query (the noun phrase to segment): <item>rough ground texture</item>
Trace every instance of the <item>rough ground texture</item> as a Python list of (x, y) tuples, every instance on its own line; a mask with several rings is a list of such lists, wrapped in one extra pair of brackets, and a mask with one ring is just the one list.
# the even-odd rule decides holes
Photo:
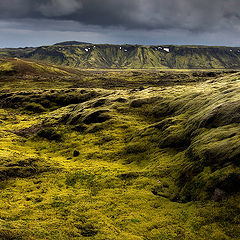
[[(96, 73), (83, 73), (90, 78), (94, 75), (96, 88), (86, 88), (76, 87), (82, 83), (73, 78), (55, 80), (55, 89), (51, 82), (29, 79), (14, 72), (15, 80), (12, 84), (2, 79), (0, 98), (0, 164), (0, 239), (72, 239), (122, 239), (126, 240), (169, 239), (239, 239), (240, 209), (239, 203), (240, 197), (240, 119), (240, 76), (238, 72), (213, 72), (183, 72), (185, 80), (181, 84), (174, 82), (179, 72), (158, 72), (168, 84), (156, 86), (146, 84), (152, 72), (143, 72), (139, 77), (145, 84), (133, 88), (134, 79), (128, 77), (133, 73), (127, 71), (114, 73), (121, 77), (124, 88), (102, 89), (102, 84), (109, 81), (114, 76), (113, 72), (105, 72), (105, 79), (96, 78)], [(19, 77), (25, 85), (19, 84)]]

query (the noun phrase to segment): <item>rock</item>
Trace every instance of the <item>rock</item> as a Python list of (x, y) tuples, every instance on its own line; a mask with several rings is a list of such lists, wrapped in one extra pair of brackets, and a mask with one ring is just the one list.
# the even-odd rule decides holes
[(115, 100), (117, 102), (124, 103), (128, 101), (124, 98), (120, 97)]
[(87, 124), (96, 123), (101, 123), (106, 121), (110, 119), (112, 117), (106, 113), (110, 111), (108, 110), (99, 110), (94, 112), (93, 112), (88, 115), (84, 118), (83, 123)]
[(77, 131), (81, 133), (85, 132), (87, 129), (87, 128), (83, 123), (82, 125), (81, 123), (77, 125), (72, 128), (72, 130)]
[(100, 124), (95, 124), (92, 126), (90, 126), (86, 132), (89, 133), (95, 133), (104, 129), (104, 128), (105, 127)]
[(106, 101), (106, 99), (98, 99), (93, 105), (94, 108), (97, 107), (104, 105)]
[(141, 107), (145, 104), (152, 104), (156, 101), (160, 99), (161, 98), (152, 97), (150, 98), (141, 98), (133, 100), (130, 104), (130, 107), (136, 108)]
[(85, 237), (91, 237), (95, 236), (98, 232), (98, 231), (92, 224), (86, 223), (85, 224), (79, 225), (75, 225), (75, 227), (81, 231), (81, 235)]
[(61, 141), (62, 136), (57, 132), (55, 128), (49, 127), (42, 129), (41, 130), (37, 132), (37, 136), (39, 136), (39, 137), (47, 139), (51, 141), (53, 140), (57, 141)]
[(133, 93), (137, 91), (136, 89), (132, 89), (131, 91), (130, 89), (130, 93)]
[(218, 188), (217, 187), (214, 191), (214, 192), (211, 199), (215, 201), (220, 201), (224, 198), (226, 197), (226, 192)]
[(73, 155), (75, 157), (79, 156), (80, 154), (81, 153), (77, 150), (74, 150)]
[(210, 72), (206, 73), (207, 77), (216, 77), (218, 75), (214, 72)]
[(131, 107), (135, 108), (142, 107), (142, 105), (147, 104), (147, 100), (145, 99), (135, 99), (137, 100), (133, 100), (130, 104), (130, 108)]

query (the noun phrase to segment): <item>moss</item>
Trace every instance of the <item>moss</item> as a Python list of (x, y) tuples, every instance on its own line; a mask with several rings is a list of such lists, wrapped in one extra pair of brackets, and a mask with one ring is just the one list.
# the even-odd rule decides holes
[(101, 132), (105, 128), (103, 124), (95, 123), (97, 124), (91, 124), (90, 128), (89, 126), (86, 132), (89, 133), (94, 133)]
[[(228, 103), (236, 103), (239, 99), (239, 81), (233, 81), (234, 75), (221, 75), (221, 81), (216, 82), (215, 77), (209, 82), (149, 88), (140, 91), (95, 89), (98, 95), (93, 95), (83, 102), (78, 102), (77, 97), (90, 93), (91, 89), (71, 89), (53, 86), (43, 91), (37, 90), (36, 82), (28, 82), (28, 91), (9, 91), (1, 92), (0, 99), (1, 103), (13, 103), (12, 107), (0, 108), (0, 160), (1, 170), (9, 169), (10, 176), (0, 181), (0, 216), (2, 229), (9, 229), (8, 236), (19, 236), (23, 239), (80, 239), (84, 238), (99, 239), (228, 239), (238, 239), (240, 234), (239, 228), (240, 216), (238, 203), (240, 198), (239, 191), (239, 123), (231, 118), (235, 113), (231, 111), (220, 112), (231, 122), (214, 119), (214, 125), (201, 125), (202, 120), (218, 106)], [(113, 72), (96, 70), (91, 72), (86, 77), (87, 71), (82, 73), (82, 77), (93, 83), (98, 81), (97, 86), (103, 83), (122, 83), (124, 87), (139, 88), (144, 81), (152, 80), (152, 84), (160, 78), (165, 81), (169, 78), (176, 80), (180, 77), (187, 79), (193, 73), (188, 71), (171, 73), (162, 72), (120, 71)], [(46, 113), (33, 114), (21, 111), (23, 100), (41, 104), (46, 100), (51, 104)], [(109, 114), (111, 119), (101, 122), (85, 124), (83, 120), (91, 114), (103, 110), (109, 110), (100, 114)], [(138, 99), (152, 99), (139, 107), (131, 107), (129, 103)], [(30, 137), (41, 129), (43, 135)], [(80, 151), (79, 157), (73, 157), (74, 150)], [(11, 108), (18, 102), (18, 109)], [(43, 83), (42, 87), (50, 87)], [(119, 98), (125, 100), (115, 101)], [(31, 167), (34, 171), (29, 173)], [(98, 74), (104, 79), (99, 79)], [(61, 98), (65, 103), (60, 103)]]
[(147, 151), (147, 145), (140, 143), (131, 143), (127, 145), (124, 149), (124, 151), (128, 154), (133, 154), (142, 153), (146, 151)]
[(107, 112), (110, 112), (107, 110), (97, 110), (99, 111), (95, 111), (87, 115), (83, 118), (83, 123), (87, 124), (96, 123), (101, 123), (106, 121), (112, 118), (111, 117)]
[(78, 131), (78, 132), (82, 133), (86, 131), (87, 130), (87, 126), (85, 124), (79, 123), (81, 124), (78, 124), (73, 127), (72, 126), (72, 130)]
[(200, 121), (200, 126), (203, 127), (211, 128), (220, 126), (227, 125), (234, 123), (239, 123), (240, 115), (239, 116), (240, 106), (240, 101), (236, 101), (234, 102), (230, 102), (224, 103), (216, 107), (206, 114), (202, 118)]
[(79, 229), (80, 231), (81, 229), (81, 235), (84, 237), (91, 237), (95, 236), (98, 232), (98, 230), (91, 224), (86, 223), (86, 224), (79, 225), (75, 225), (75, 227)]
[(35, 113), (40, 113), (46, 111), (46, 110), (41, 104), (35, 103), (27, 103), (25, 102), (23, 103), (24, 109), (25, 110)]
[(77, 173), (69, 174), (67, 175), (65, 184), (69, 186), (74, 186), (78, 181), (83, 184), (87, 184), (88, 186), (92, 186), (94, 184), (95, 178), (96, 176), (94, 174), (86, 172), (75, 172)]
[(39, 131), (38, 130), (37, 136), (41, 138), (44, 138), (51, 141), (53, 140), (57, 141), (61, 141), (62, 139), (62, 135), (59, 133), (58, 133), (56, 129), (51, 127), (47, 127), (49, 128), (44, 128)]
[(95, 103), (94, 101), (93, 107), (95, 107), (93, 108), (102, 106), (106, 103), (106, 99), (102, 98), (103, 99), (98, 99)]
[(53, 106), (52, 102), (48, 101), (50, 100), (44, 99), (42, 100), (41, 100), (40, 104), (45, 108), (51, 108)]
[(20, 231), (11, 229), (0, 229), (0, 238), (3, 240), (21, 240), (25, 238), (23, 234)]
[(6, 158), (1, 160), (0, 179), (0, 181), (4, 181), (9, 179), (12, 178), (24, 178), (29, 177), (40, 174), (40, 173), (52, 170), (52, 167), (49, 167), (45, 161), (39, 158), (25, 158), (21, 159), (19, 156), (20, 159), (16, 159), (16, 157), (12, 157), (12, 159), (10, 160)]

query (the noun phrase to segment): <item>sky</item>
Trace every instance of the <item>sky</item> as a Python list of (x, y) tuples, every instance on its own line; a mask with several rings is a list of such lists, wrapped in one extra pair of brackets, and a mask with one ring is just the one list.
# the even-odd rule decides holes
[(240, 46), (240, 5), (239, 0), (0, 0), (0, 48), (11, 47), (20, 47), (50, 45), (58, 42), (67, 41), (76, 41), (96, 43), (158, 45), (162, 44), (193, 45), (213, 45)]

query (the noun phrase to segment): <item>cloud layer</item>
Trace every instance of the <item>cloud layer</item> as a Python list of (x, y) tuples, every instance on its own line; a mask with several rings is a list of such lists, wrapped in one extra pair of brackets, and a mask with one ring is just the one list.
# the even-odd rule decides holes
[(82, 24), (91, 25), (97, 25), (105, 27), (113, 26), (117, 27), (121, 26), (127, 29), (186, 29), (190, 31), (210, 31), (225, 28), (233, 28), (238, 27), (240, 15), (240, 5), (238, 0), (200, 0), (136, 0), (50, 0), (1, 0), (0, 5), (0, 17), (3, 19), (30, 18), (37, 19), (66, 20), (70, 20), (78, 22)]
[[(221, 45), (221, 41), (220, 37), (230, 44), (233, 43), (238, 45), (238, 39), (240, 39), (240, 7), (239, 0), (144, 0), (33, 0), (0, 0), (0, 36), (4, 30), (6, 35), (6, 28), (18, 30), (40, 31), (73, 32), (78, 33), (88, 31), (92, 33), (105, 35), (109, 29), (116, 37), (122, 35), (126, 36), (131, 32), (131, 41), (135, 33), (137, 39), (141, 38), (141, 33), (147, 42), (147, 34), (151, 40), (150, 33), (156, 36), (159, 32), (159, 40), (163, 39), (167, 41), (165, 35), (163, 38), (162, 33), (169, 37), (169, 43), (175, 42), (178, 37), (181, 43), (184, 42), (189, 43), (188, 39), (196, 39), (191, 43), (196, 44), (197, 36), (200, 39), (209, 38), (198, 43), (212, 43), (214, 40), (214, 33), (216, 45)], [(230, 41), (226, 41), (228, 35)], [(71, 33), (68, 38), (71, 40)], [(92, 38), (87, 41), (94, 41)]]

